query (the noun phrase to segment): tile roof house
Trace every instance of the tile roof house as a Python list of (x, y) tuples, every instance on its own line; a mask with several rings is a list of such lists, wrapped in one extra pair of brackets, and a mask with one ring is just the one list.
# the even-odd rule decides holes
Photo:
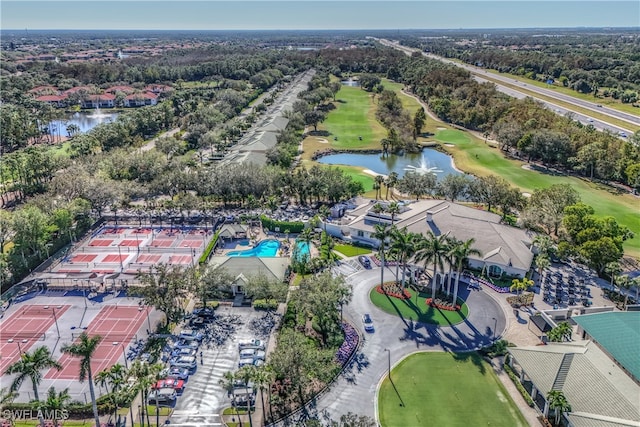
[[(393, 223), (399, 230), (406, 227), (409, 232), (420, 233), (432, 232), (437, 236), (447, 234), (460, 240), (475, 239), (474, 247), (480, 251), (482, 255), (469, 257), (469, 265), (474, 268), (485, 269), (493, 277), (504, 275), (522, 277), (530, 270), (534, 255), (532, 251), (533, 234), (525, 230), (502, 224), (500, 215), (442, 200), (427, 200), (400, 202), (401, 210), (393, 219)], [(392, 219), (388, 213), (376, 214), (372, 209), (377, 201), (366, 199), (357, 199), (351, 207), (341, 210), (345, 213), (341, 218), (329, 219), (325, 223), (327, 233), (339, 238), (375, 247), (379, 246), (380, 242), (372, 237), (377, 223), (391, 225)]]
[(138, 107), (150, 105), (156, 105), (159, 97), (155, 94), (150, 92), (146, 92), (144, 93), (133, 93), (126, 96), (124, 100), (124, 107)]
[(45, 102), (57, 108), (66, 107), (66, 101), (68, 97), (67, 95), (42, 95), (35, 98), (36, 100), (41, 102)]
[(115, 95), (108, 93), (98, 94), (89, 95), (84, 99), (81, 100), (81, 108), (113, 108), (115, 105)]

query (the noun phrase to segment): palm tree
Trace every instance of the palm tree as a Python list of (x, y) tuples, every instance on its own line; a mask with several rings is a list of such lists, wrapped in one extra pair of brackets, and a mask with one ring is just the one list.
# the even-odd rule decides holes
[(377, 184), (376, 200), (377, 199), (378, 201), (381, 197), (381, 191), (382, 185), (384, 182), (384, 176), (382, 175), (376, 175), (374, 179), (375, 184)]
[(47, 398), (45, 402), (41, 406), (52, 413), (53, 413), (54, 417), (54, 425), (57, 427), (58, 423), (57, 415), (62, 413), (68, 406), (72, 399), (69, 393), (69, 389), (67, 388), (62, 391), (57, 393), (54, 387), (50, 387), (48, 391)]
[(619, 262), (620, 261), (612, 261), (614, 262), (610, 262), (605, 265), (604, 270), (610, 277), (610, 285), (613, 289), (616, 275), (618, 275), (621, 271), (622, 273), (622, 268)]
[(537, 255), (535, 262), (537, 269), (538, 267), (539, 280), (542, 281), (542, 274), (546, 268), (548, 268), (551, 264), (550, 259), (548, 255), (544, 253), (541, 253)]
[(547, 400), (549, 404), (549, 409), (553, 409), (555, 413), (555, 420), (554, 424), (557, 426), (560, 422), (560, 417), (562, 413), (569, 412), (571, 411), (571, 406), (568, 402), (566, 398), (561, 390), (550, 390), (547, 394)]
[[(158, 374), (162, 370), (163, 366), (159, 364), (151, 365), (140, 360), (136, 359), (130, 368), (129, 372), (136, 380), (136, 392), (141, 393), (143, 403), (142, 407), (141, 422), (142, 426), (144, 427), (145, 417), (146, 415), (146, 422), (149, 427), (150, 425), (149, 414), (147, 410), (148, 396), (149, 389), (156, 383)], [(156, 412), (158, 412), (156, 406)]]
[(385, 224), (376, 224), (374, 227), (374, 233), (371, 234), (371, 237), (380, 241), (379, 252), (381, 256), (381, 279), (380, 286), (382, 287), (384, 283), (385, 252), (386, 250), (387, 240), (391, 234), (391, 229)]
[(402, 263), (402, 288), (404, 289), (405, 282), (406, 264), (409, 255), (412, 254), (415, 247), (415, 234), (408, 232), (406, 228), (400, 229), (393, 227), (391, 230), (391, 245), (390, 249), (396, 253), (397, 255), (398, 262), (396, 266), (396, 280), (397, 280), (399, 267)]
[[(261, 397), (263, 412), (263, 416), (265, 420), (272, 420), (271, 401), (271, 384), (274, 379), (274, 373), (269, 365), (264, 365), (256, 369), (253, 380), (255, 384), (259, 387)], [(269, 410), (269, 415), (267, 419), (267, 412), (265, 408), (264, 397), (264, 392), (265, 388), (268, 392)]]
[[(235, 377), (242, 380), (246, 387), (249, 383), (253, 381), (255, 376), (256, 368), (254, 365), (244, 365), (236, 372)], [(247, 403), (247, 410), (249, 421), (250, 426), (252, 426), (251, 405), (251, 395), (246, 395)]]
[[(230, 397), (233, 395), (234, 387), (235, 387), (236, 375), (235, 373), (230, 371), (226, 371), (223, 375), (221, 379), (220, 378), (219, 383), (227, 392), (227, 396)], [(242, 422), (236, 406), (234, 402), (233, 406), (236, 410), (236, 415), (238, 418), (239, 426), (242, 427)]]
[[(23, 382), (27, 377), (31, 380), (33, 388), (34, 400), (39, 401), (38, 387), (42, 379), (42, 370), (53, 368), (60, 371), (62, 368), (61, 364), (56, 361), (47, 347), (43, 346), (37, 348), (31, 353), (23, 353), (18, 361), (9, 366), (4, 373), (8, 375), (17, 374), (10, 387), (10, 392), (15, 392), (19, 389)], [(38, 417), (41, 425), (44, 425), (44, 419), (39, 412)]]
[(102, 338), (100, 335), (89, 337), (87, 333), (83, 332), (79, 337), (78, 341), (72, 344), (67, 344), (62, 347), (62, 352), (81, 359), (80, 364), (79, 381), (83, 383), (85, 379), (88, 379), (90, 395), (92, 403), (92, 407), (96, 426), (100, 426), (100, 422), (97, 405), (94, 387), (94, 381), (91, 366), (91, 360)]
[[(385, 182), (386, 188), (386, 194), (385, 198), (388, 199), (389, 191), (389, 190), (394, 188), (396, 185), (398, 181), (398, 174), (395, 172), (391, 172), (388, 176)], [(393, 196), (393, 190), (392, 192), (392, 198)]]
[(435, 299), (436, 287), (436, 277), (437, 269), (443, 270), (443, 260), (444, 256), (448, 251), (447, 237), (448, 233), (443, 235), (437, 236), (432, 232), (428, 231), (426, 236), (421, 239), (418, 243), (418, 249), (415, 256), (417, 261), (423, 261), (425, 270), (429, 264), (433, 264), (432, 277), (432, 299)]
[(458, 289), (459, 281), (465, 261), (472, 255), (482, 256), (479, 250), (472, 247), (476, 240), (472, 238), (465, 241), (454, 240), (453, 245), (449, 251), (452, 262), (452, 264), (456, 266), (456, 278), (454, 286), (453, 299), (454, 307), (457, 300)]
[(391, 216), (391, 225), (393, 226), (395, 218), (396, 215), (400, 213), (400, 205), (396, 202), (391, 202), (388, 206), (386, 210)]
[(114, 421), (118, 416), (118, 411), (121, 398), (120, 393), (124, 384), (125, 384), (128, 373), (124, 366), (120, 364), (115, 364), (110, 369), (99, 372), (95, 377), (95, 382), (106, 388), (111, 397), (114, 407)]
[(571, 325), (567, 322), (563, 321), (549, 331), (547, 335), (550, 341), (555, 342), (560, 342), (567, 341), (571, 340), (572, 333), (572, 329)]

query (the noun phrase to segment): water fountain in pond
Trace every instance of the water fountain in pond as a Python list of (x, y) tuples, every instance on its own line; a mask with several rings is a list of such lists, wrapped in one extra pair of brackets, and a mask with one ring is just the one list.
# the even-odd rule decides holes
[(90, 116), (91, 118), (96, 120), (100, 120), (100, 121), (106, 118), (111, 118), (112, 114), (108, 114), (102, 113), (102, 111), (99, 106), (97, 106)]
[(444, 172), (436, 167), (429, 167), (429, 161), (425, 158), (425, 154), (423, 152), (420, 162), (419, 166), (409, 165), (404, 168), (404, 170), (410, 172), (414, 172), (421, 175), (428, 174), (435, 174)]

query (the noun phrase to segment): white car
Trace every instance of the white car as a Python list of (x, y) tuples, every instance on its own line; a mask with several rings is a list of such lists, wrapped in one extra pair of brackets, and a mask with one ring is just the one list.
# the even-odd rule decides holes
[(374, 332), (374, 327), (373, 322), (369, 314), (365, 313), (362, 317), (363, 324), (365, 332)]
[(186, 368), (192, 371), (196, 369), (197, 365), (197, 360), (195, 356), (180, 356), (170, 361), (171, 367), (175, 367)]
[(185, 340), (191, 341), (194, 340), (198, 341), (202, 341), (203, 337), (202, 333), (195, 331), (196, 330), (185, 329), (180, 332), (179, 337)]
[(264, 350), (265, 349), (265, 345), (263, 341), (257, 339), (253, 339), (253, 340), (241, 342), (238, 345), (239, 350), (248, 349)]
[(254, 348), (245, 348), (239, 351), (240, 357), (240, 359), (253, 357), (258, 350)]
[(171, 405), (177, 398), (177, 391), (173, 388), (162, 388), (153, 390), (149, 393), (148, 398), (148, 403), (154, 405), (157, 403), (159, 405), (163, 404), (167, 404)]

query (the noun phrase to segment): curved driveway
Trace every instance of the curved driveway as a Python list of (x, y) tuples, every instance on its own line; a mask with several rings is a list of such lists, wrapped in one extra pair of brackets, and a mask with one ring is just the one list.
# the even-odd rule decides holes
[[(421, 350), (460, 352), (475, 349), (486, 345), (502, 335), (506, 328), (506, 317), (501, 305), (484, 291), (468, 291), (461, 281), (460, 295), (468, 294), (469, 315), (465, 321), (454, 326), (442, 327), (410, 321), (385, 312), (374, 306), (369, 299), (369, 291), (380, 282), (380, 270), (376, 268), (351, 274), (346, 280), (353, 288), (353, 300), (344, 310), (344, 317), (352, 322), (360, 332), (364, 340), (353, 361), (326, 393), (322, 395), (309, 405), (307, 415), (302, 413), (291, 417), (279, 425), (296, 425), (307, 416), (336, 420), (342, 415), (351, 412), (375, 418), (375, 402), (377, 385), (383, 376), (387, 374), (389, 362), (393, 365), (410, 353)], [(371, 314), (375, 328), (375, 333), (364, 333), (360, 316), (365, 312)], [(386, 268), (385, 273), (385, 282), (394, 276), (395, 268)]]

